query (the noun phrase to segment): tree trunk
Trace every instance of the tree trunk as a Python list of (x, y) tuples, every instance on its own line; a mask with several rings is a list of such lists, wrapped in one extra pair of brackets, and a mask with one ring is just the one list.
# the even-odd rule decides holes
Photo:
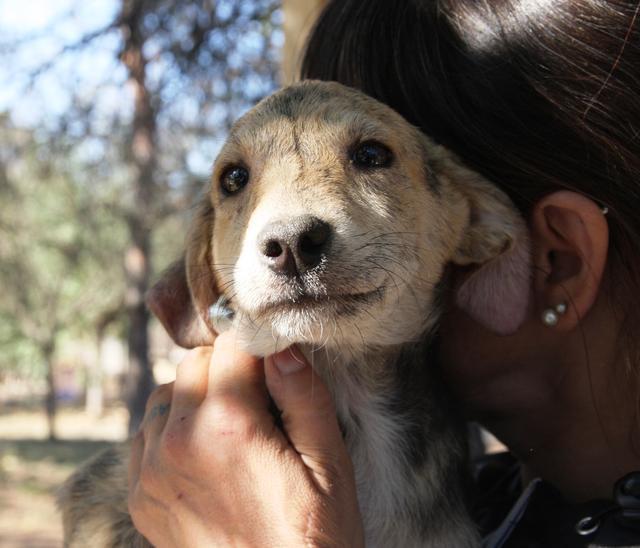
[(57, 408), (56, 390), (55, 381), (53, 356), (54, 354), (55, 346), (53, 342), (49, 341), (42, 346), (41, 350), (43, 358), (45, 362), (46, 368), (47, 391), (45, 399), (45, 409), (47, 417), (48, 427), (48, 437), (51, 442), (57, 440), (55, 423)]
[[(145, 261), (145, 277), (136, 276), (136, 269), (127, 269), (127, 278), (129, 282), (127, 303), (129, 323), (128, 328), (129, 368), (126, 386), (126, 399), (129, 412), (129, 434), (133, 435), (138, 429), (144, 415), (146, 402), (153, 388), (154, 384), (149, 355), (149, 343), (148, 334), (149, 314), (144, 301), (144, 296), (148, 287), (148, 261)], [(140, 240), (134, 242), (128, 251), (128, 255), (133, 254), (142, 256), (144, 252), (139, 248)]]
[(155, 114), (146, 81), (146, 61), (142, 52), (145, 39), (142, 29), (144, 12), (141, 0), (123, 0), (121, 17), (124, 46), (121, 58), (128, 71), (130, 85), (134, 92), (134, 115), (129, 152), (134, 174), (133, 204), (128, 220), (131, 243), (125, 255), (125, 269), (127, 282), (126, 305), (129, 322), (128, 342), (129, 350), (129, 373), (125, 389), (125, 395), (130, 415), (129, 432), (133, 435), (142, 420), (146, 401), (153, 387), (153, 379), (150, 362), (148, 333), (149, 315), (144, 300), (151, 274), (151, 231), (153, 224), (153, 204), (157, 158)]

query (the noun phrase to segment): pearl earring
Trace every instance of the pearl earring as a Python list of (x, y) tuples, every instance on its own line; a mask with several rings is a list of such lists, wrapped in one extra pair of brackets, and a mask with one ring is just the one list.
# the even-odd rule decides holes
[(550, 327), (554, 327), (559, 322), (559, 317), (565, 314), (567, 310), (567, 303), (560, 303), (553, 308), (545, 309), (542, 314), (542, 321), (545, 326)]

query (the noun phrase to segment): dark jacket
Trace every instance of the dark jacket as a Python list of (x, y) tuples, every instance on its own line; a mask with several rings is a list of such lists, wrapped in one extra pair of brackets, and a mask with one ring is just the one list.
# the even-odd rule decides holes
[(476, 491), (472, 511), (485, 537), (483, 548), (558, 548), (607, 547), (640, 547), (640, 471), (632, 473), (622, 478), (613, 486), (611, 499), (591, 501), (579, 504), (569, 504), (556, 489), (541, 480), (535, 480), (523, 488), (520, 482), (519, 465), (511, 455), (503, 453), (484, 457), (478, 461), (476, 469)]

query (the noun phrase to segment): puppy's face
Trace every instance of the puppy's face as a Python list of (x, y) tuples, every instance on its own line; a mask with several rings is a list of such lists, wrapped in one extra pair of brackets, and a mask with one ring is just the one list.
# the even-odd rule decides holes
[[(296, 343), (348, 347), (395, 344), (416, 339), (435, 323), (437, 290), (447, 263), (478, 265), (473, 280), (461, 294), (460, 305), (501, 332), (512, 331), (526, 310), (528, 254), (524, 250), (524, 224), (506, 196), (433, 143), (391, 109), (360, 93), (335, 83), (307, 82), (285, 89), (261, 102), (235, 124), (215, 163), (210, 191), (189, 241), (185, 265), (179, 266), (153, 293), (149, 304), (178, 342), (186, 346), (210, 342), (212, 326), (206, 312), (222, 293), (235, 311), (235, 322), (248, 349), (260, 355)], [(504, 294), (494, 280), (506, 268), (510, 272), (521, 269), (523, 279)], [(523, 310), (504, 319), (492, 304), (506, 305), (510, 311), (518, 307)], [(491, 286), (491, 299), (484, 293)]]
[(215, 212), (211, 241), (215, 284), (230, 300), (239, 324), (254, 341), (281, 339), (283, 344), (294, 342), (348, 345), (399, 343), (417, 337), (430, 325), (436, 287), (468, 215), (461, 198), (432, 172), (421, 135), (392, 110), (352, 90), (336, 85), (319, 83), (290, 88), (267, 99), (237, 123), (214, 165), (210, 198)]

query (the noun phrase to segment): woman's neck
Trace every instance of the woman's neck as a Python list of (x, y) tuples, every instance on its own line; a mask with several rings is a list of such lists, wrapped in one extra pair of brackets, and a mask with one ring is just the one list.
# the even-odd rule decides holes
[[(618, 357), (617, 333), (599, 329), (596, 336), (586, 321), (581, 332), (567, 334), (559, 348), (544, 366), (524, 368), (509, 377), (497, 380), (485, 388), (490, 392), (481, 397), (485, 401), (506, 401), (502, 393), (511, 392), (510, 406), (499, 409), (478, 409), (479, 419), (507, 445), (523, 464), (523, 481), (541, 477), (559, 489), (568, 500), (576, 502), (597, 498), (611, 498), (614, 481), (629, 472), (640, 469), (640, 427), (637, 404), (638, 376)], [(589, 341), (589, 354), (585, 354), (585, 340)], [(547, 373), (541, 376), (540, 369)]]

